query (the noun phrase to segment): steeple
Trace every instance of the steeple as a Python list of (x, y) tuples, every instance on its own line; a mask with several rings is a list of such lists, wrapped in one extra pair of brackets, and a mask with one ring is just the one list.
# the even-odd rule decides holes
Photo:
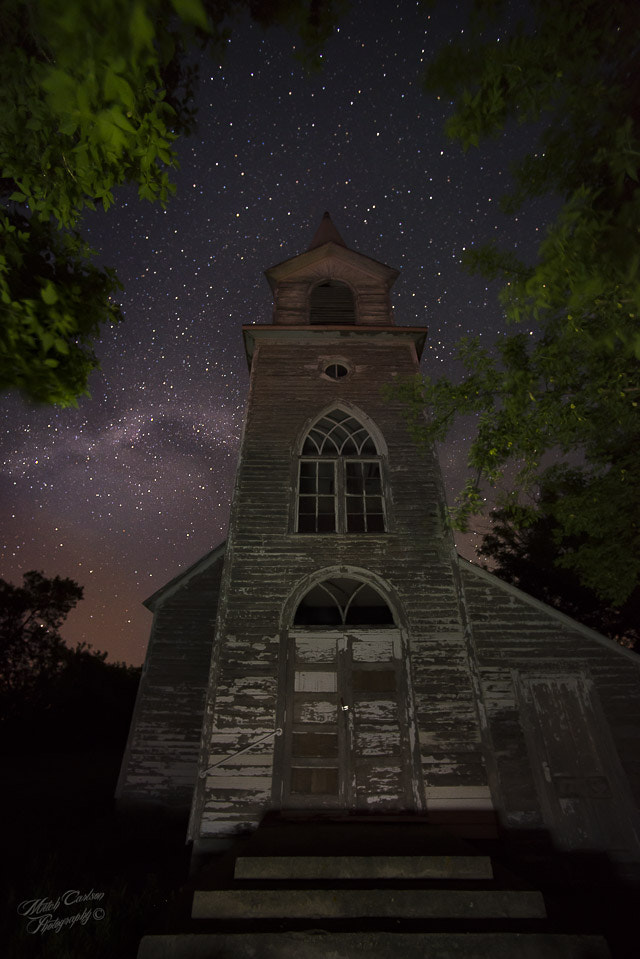
[(329, 212), (325, 211), (324, 215), (308, 249), (312, 250), (325, 244), (331, 242), (346, 248), (346, 244), (331, 219)]

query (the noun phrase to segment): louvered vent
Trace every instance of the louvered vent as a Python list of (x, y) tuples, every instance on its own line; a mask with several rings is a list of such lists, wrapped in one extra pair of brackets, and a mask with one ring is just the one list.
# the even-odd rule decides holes
[(354, 296), (352, 292), (346, 284), (333, 280), (328, 280), (321, 283), (314, 288), (310, 297), (310, 323), (323, 325), (332, 324), (340, 325), (356, 323)]

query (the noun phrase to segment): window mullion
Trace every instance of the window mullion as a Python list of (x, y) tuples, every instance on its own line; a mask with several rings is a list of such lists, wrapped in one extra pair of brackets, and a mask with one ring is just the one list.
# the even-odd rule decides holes
[(337, 476), (336, 481), (337, 507), (337, 529), (339, 533), (346, 533), (346, 459), (342, 456), (336, 463), (336, 472)]

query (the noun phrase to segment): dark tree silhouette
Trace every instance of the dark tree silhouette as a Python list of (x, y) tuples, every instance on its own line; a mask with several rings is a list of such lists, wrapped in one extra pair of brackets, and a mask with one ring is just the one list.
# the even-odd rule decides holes
[(581, 546), (581, 536), (567, 537), (562, 535), (562, 529), (554, 513), (563, 496), (562, 485), (542, 487), (536, 510), (529, 510), (526, 519), (509, 508), (496, 509), (491, 512), (492, 531), (484, 537), (479, 554), (492, 561), (490, 570), (502, 579), (627, 647), (640, 651), (640, 588), (636, 588), (622, 606), (615, 607), (602, 601), (594, 591), (582, 585), (578, 576), (571, 568), (563, 565), (573, 550)]
[(49, 681), (61, 670), (66, 648), (59, 631), (68, 614), (83, 597), (83, 588), (69, 578), (46, 578), (42, 572), (33, 570), (24, 574), (23, 585), (19, 587), (0, 579), (0, 693), (6, 697), (33, 695), (35, 689), (44, 682)]

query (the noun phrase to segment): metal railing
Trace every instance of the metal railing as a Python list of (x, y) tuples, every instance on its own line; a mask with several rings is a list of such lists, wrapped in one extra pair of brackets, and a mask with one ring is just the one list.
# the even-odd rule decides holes
[(257, 739), (245, 747), (225, 757), (214, 764), (199, 772), (199, 778), (204, 779), (209, 771), (220, 766), (239, 755), (243, 754), (251, 749), (256, 745), (266, 741), (272, 737), (281, 736), (283, 732), (282, 728), (278, 727), (272, 732)]

